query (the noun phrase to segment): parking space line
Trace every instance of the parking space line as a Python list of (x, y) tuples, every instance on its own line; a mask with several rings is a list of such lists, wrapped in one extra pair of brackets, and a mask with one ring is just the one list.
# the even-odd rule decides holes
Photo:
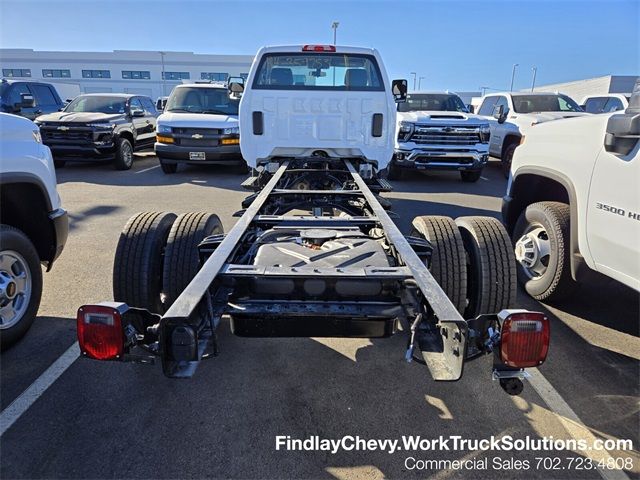
[[(532, 375), (528, 381), (547, 405), (551, 411), (555, 413), (558, 419), (564, 428), (571, 436), (575, 440), (583, 439), (587, 441), (589, 445), (593, 445), (594, 440), (597, 440), (595, 436), (567, 403), (537, 368), (533, 368), (527, 371)], [(604, 480), (629, 480), (628, 476), (623, 470), (607, 469), (600, 469), (596, 469)], [(606, 464), (608, 459), (614, 459), (606, 450), (588, 450), (590, 451), (578, 452), (593, 460), (595, 464), (602, 459)]]
[(21, 415), (26, 412), (37, 399), (53, 384), (80, 355), (79, 344), (76, 342), (64, 353), (39, 377), (5, 409), (0, 414), (0, 436), (2, 436)]
[(143, 173), (160, 167), (160, 165), (156, 165), (156, 166), (151, 167), (141, 170), (137, 172), (134, 173), (138, 174)]
[(483, 176), (480, 177), (482, 180), (489, 181), (489, 179)]

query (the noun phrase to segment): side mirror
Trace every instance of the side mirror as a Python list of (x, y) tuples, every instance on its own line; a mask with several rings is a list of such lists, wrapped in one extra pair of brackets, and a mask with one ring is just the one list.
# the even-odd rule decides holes
[(474, 113), (474, 106), (470, 104), (467, 104), (466, 106), (468, 113)]
[(145, 116), (145, 112), (142, 110), (136, 109), (138, 110), (131, 110), (131, 116), (134, 117), (143, 117)]
[(244, 84), (239, 82), (230, 82), (228, 86), (229, 92), (233, 94), (239, 94), (243, 93), (244, 89)]
[(35, 99), (33, 95), (31, 94), (27, 94), (23, 93), (19, 96), (21, 96), (21, 107), (24, 108), (31, 108), (35, 107)]
[(640, 139), (640, 113), (626, 113), (611, 116), (608, 121), (607, 126), (604, 144), (606, 152), (622, 155), (628, 155), (636, 145)]
[(25, 93), (21, 93), (20, 95), (21, 101), (15, 104), (16, 111), (17, 110), (18, 111), (23, 108), (33, 108), (35, 105), (35, 99), (33, 95), (31, 94)]
[(505, 122), (506, 118), (506, 114), (504, 110), (504, 105), (499, 105), (494, 107), (493, 114), (492, 116), (501, 124)]
[(408, 87), (408, 83), (406, 79), (397, 79), (392, 81), (392, 92), (396, 103), (401, 103), (406, 102), (407, 96)]

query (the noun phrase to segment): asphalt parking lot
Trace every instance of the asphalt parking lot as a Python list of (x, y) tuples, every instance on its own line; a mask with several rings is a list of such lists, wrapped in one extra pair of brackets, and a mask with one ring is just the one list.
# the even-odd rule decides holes
[[(519, 292), (518, 302), (522, 307), (545, 312), (552, 320), (552, 343), (549, 357), (520, 397), (509, 397), (490, 377), (490, 358), (468, 363), (461, 382), (434, 383), (423, 365), (402, 362), (406, 339), (402, 334), (383, 340), (309, 339), (242, 339), (231, 335), (227, 324), (222, 325), (219, 357), (203, 363), (192, 381), (175, 381), (163, 377), (159, 366), (75, 361), (1, 437), (2, 460), (0, 471), (1, 478), (380, 478), (414, 477), (459, 478), (566, 478), (626, 478), (617, 471), (536, 468), (536, 457), (584, 457), (599, 460), (602, 452), (483, 452), (455, 451), (427, 452), (291, 452), (275, 449), (275, 436), (338, 438), (347, 435), (386, 439), (415, 434), (428, 438), (454, 434), (471, 440), (511, 434), (515, 438), (551, 436), (562, 440), (576, 436), (632, 440), (636, 451), (608, 453), (613, 458), (632, 457), (633, 467), (625, 472), (630, 479), (640, 474), (639, 434), (640, 310), (638, 294), (606, 278), (596, 278), (569, 301), (559, 305), (542, 305)], [(111, 298), (112, 262), (118, 236), (128, 217), (140, 211), (212, 211), (219, 215), (227, 231), (236, 220), (232, 215), (248, 193), (239, 187), (243, 178), (231, 167), (181, 167), (176, 175), (164, 175), (151, 153), (138, 154), (133, 170), (122, 172), (103, 164), (71, 164), (58, 171), (59, 192), (70, 215), (70, 237), (61, 258), (46, 278), (40, 314), (28, 336), (0, 357), (0, 406), (5, 409), (75, 342), (75, 313), (79, 305)], [(461, 182), (456, 174), (407, 175), (389, 195), (401, 230), (408, 232), (412, 217), (425, 214), (498, 216), (506, 181), (493, 163), (475, 185)], [(454, 471), (406, 470), (406, 457), (447, 459), (488, 458), (530, 460), (530, 469)]]

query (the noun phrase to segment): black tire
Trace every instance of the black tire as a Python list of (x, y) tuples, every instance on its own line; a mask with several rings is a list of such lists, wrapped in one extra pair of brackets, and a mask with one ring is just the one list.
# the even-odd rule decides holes
[(401, 180), (403, 172), (403, 169), (402, 169), (394, 164), (393, 159), (389, 164), (387, 168), (387, 179), (392, 180)]
[(54, 167), (57, 168), (62, 168), (66, 165), (66, 161), (64, 160), (59, 160), (54, 158)]
[[(522, 261), (517, 262), (517, 269), (518, 279), (529, 295), (538, 300), (553, 301), (561, 299), (570, 295), (577, 286), (571, 277), (570, 256), (570, 205), (558, 202), (540, 202), (529, 205), (522, 213), (516, 223), (512, 237), (514, 249), (518, 249), (520, 241), (521, 251), (515, 255), (524, 258), (526, 242), (521, 242), (526, 232), (528, 236), (545, 239), (550, 253), (542, 258), (541, 267), (546, 263), (546, 267), (541, 276), (534, 276), (533, 269), (525, 267)], [(537, 228), (541, 228), (545, 231), (534, 234)], [(548, 258), (545, 263), (544, 257)]]
[(199, 255), (197, 246), (205, 238), (210, 235), (223, 233), (222, 223), (217, 215), (208, 213), (192, 212), (178, 216), (171, 229), (168, 237), (165, 251), (163, 273), (163, 288), (165, 308), (169, 307), (191, 281), (199, 269)]
[(502, 156), (501, 163), (501, 167), (504, 177), (507, 178), (509, 177), (512, 162), (514, 153), (516, 148), (520, 143), (514, 142), (509, 144)]
[(160, 159), (160, 165), (163, 172), (163, 173), (167, 174), (171, 174), (176, 173), (178, 165), (177, 163), (170, 163), (164, 162)]
[(517, 287), (515, 258), (509, 237), (504, 227), (497, 219), (490, 217), (471, 216), (458, 218), (455, 222), (460, 231), (467, 254), (467, 271), (468, 285), (467, 289), (468, 305), (464, 313), (466, 319), (474, 318), (482, 314), (496, 313), (513, 305), (515, 301)]
[[(16, 315), (11, 319), (11, 324), (4, 327), (4, 318), (0, 328), (0, 350), (6, 349), (24, 336), (31, 326), (37, 314), (41, 299), (42, 289), (42, 272), (38, 253), (30, 240), (22, 231), (7, 225), (0, 225), (0, 275), (9, 282), (12, 275), (25, 275), (30, 279), (29, 294), (25, 290), (22, 296), (19, 295), (20, 290), (15, 291), (15, 283), (5, 291), (11, 296), (0, 299), (2, 307), (10, 305), (17, 307)], [(16, 302), (28, 302), (25, 308)], [(19, 254), (23, 259), (16, 258), (15, 253)], [(9, 288), (14, 292), (8, 292)]]
[(130, 141), (126, 138), (119, 137), (116, 141), (116, 157), (114, 163), (115, 168), (118, 170), (128, 170), (132, 168), (133, 162), (133, 147)]
[(482, 170), (477, 170), (473, 171), (460, 171), (461, 180), (464, 182), (468, 182), (470, 183), (477, 182), (481, 176), (482, 172)]
[(467, 280), (466, 257), (461, 235), (453, 219), (443, 216), (420, 216), (413, 219), (413, 228), (411, 235), (425, 238), (432, 244), (433, 250), (431, 261), (430, 272), (458, 311), (462, 314), (466, 308), (467, 294)]
[(156, 313), (164, 313), (163, 304), (161, 300), (163, 268), (163, 257), (166, 241), (171, 227), (176, 219), (176, 215), (172, 213), (146, 212), (131, 217), (120, 236), (115, 254), (113, 274), (113, 286), (114, 300), (126, 303), (131, 306), (145, 308)]

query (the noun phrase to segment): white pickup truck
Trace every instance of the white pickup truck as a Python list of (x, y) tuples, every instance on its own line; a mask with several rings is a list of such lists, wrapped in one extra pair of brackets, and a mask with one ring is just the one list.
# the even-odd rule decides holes
[(42, 290), (42, 273), (40, 264), (44, 265), (48, 271), (64, 247), (68, 234), (68, 220), (66, 211), (62, 208), (56, 188), (56, 176), (50, 149), (42, 143), (38, 126), (28, 119), (10, 114), (0, 113), (0, 314), (0, 345), (3, 350), (14, 343), (25, 334), (33, 322), (39, 307)]
[(488, 147), (490, 132), (489, 122), (481, 117), (469, 113), (467, 108), (456, 93), (444, 92), (414, 92), (407, 95), (407, 102), (398, 103), (396, 143), (393, 160), (389, 166), (388, 178), (392, 180), (400, 177), (405, 169), (430, 170), (444, 170), (459, 172), (462, 180), (468, 182), (475, 182), (480, 178), (482, 171), (488, 160)]
[(555, 93), (528, 92), (524, 93), (504, 92), (506, 93), (496, 93), (485, 96), (477, 113), (490, 121), (491, 135), (489, 146), (489, 152), (491, 156), (501, 159), (505, 177), (507, 177), (515, 149), (520, 143), (522, 137), (534, 126), (549, 121), (587, 115), (575, 101), (566, 95)]
[(590, 268), (640, 291), (640, 191), (638, 184), (640, 173), (640, 85), (639, 81), (626, 111), (559, 121), (539, 126), (529, 132), (514, 156), (506, 194), (503, 203), (503, 219), (512, 238), (518, 263), (518, 277), (528, 293), (538, 300), (554, 300), (568, 294)]

